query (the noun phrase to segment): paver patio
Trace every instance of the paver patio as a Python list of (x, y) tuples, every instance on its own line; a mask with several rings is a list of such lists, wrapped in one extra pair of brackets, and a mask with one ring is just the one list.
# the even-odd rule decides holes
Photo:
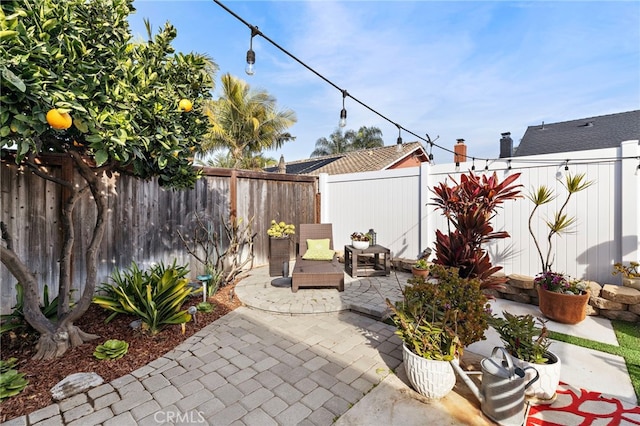
[[(364, 418), (368, 424), (424, 424), (425, 420), (452, 424), (490, 424), (479, 410), (479, 404), (460, 382), (452, 393), (441, 401), (426, 401), (409, 388), (401, 368), (397, 376), (390, 373), (402, 364), (401, 341), (393, 334), (396, 328), (375, 319), (385, 311), (384, 297), (396, 300), (401, 296), (397, 282), (404, 283), (410, 275), (404, 272), (386, 277), (352, 278), (345, 275), (345, 291), (305, 289), (293, 294), (290, 289), (271, 287), (267, 267), (255, 269), (236, 286), (236, 295), (245, 305), (204, 328), (167, 354), (130, 374), (81, 394), (3, 424), (8, 425), (96, 424), (113, 425), (201, 424), (230, 425), (331, 425), (337, 418), (340, 425), (361, 424)], [(592, 362), (601, 362), (587, 375), (592, 385), (602, 385), (604, 376), (616, 380), (627, 377), (621, 370), (620, 362), (599, 352)], [(609, 337), (605, 320), (597, 332), (606, 342)], [(564, 362), (563, 369), (571, 377), (573, 364)], [(497, 301), (500, 308), (509, 307), (512, 302)], [(626, 393), (625, 384), (618, 381), (616, 387)], [(525, 308), (514, 303), (515, 310)], [(491, 340), (483, 346), (494, 344)]]

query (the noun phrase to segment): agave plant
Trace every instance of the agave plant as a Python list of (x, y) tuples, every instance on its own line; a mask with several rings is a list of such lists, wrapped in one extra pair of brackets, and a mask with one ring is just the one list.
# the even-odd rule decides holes
[(118, 359), (123, 357), (128, 351), (129, 344), (122, 340), (112, 339), (107, 341), (103, 344), (97, 346), (93, 354), (95, 358), (100, 360), (109, 359)]
[(20, 393), (28, 384), (28, 380), (24, 378), (25, 374), (19, 372), (13, 368), (17, 360), (16, 358), (11, 358), (5, 361), (0, 360), (0, 401)]
[(162, 263), (151, 268), (149, 272), (142, 272), (134, 262), (128, 271), (122, 272), (116, 269), (111, 278), (115, 285), (103, 284), (100, 289), (103, 294), (94, 297), (93, 302), (106, 309), (114, 312), (105, 321), (110, 322), (117, 314), (121, 313), (134, 315), (140, 318), (142, 322), (142, 329), (153, 335), (158, 333), (167, 324), (182, 324), (191, 320), (191, 314), (181, 308), (186, 298), (191, 295), (192, 291), (188, 285), (190, 281), (185, 277), (189, 271), (183, 266), (177, 266), (175, 259), (172, 266), (166, 267)]

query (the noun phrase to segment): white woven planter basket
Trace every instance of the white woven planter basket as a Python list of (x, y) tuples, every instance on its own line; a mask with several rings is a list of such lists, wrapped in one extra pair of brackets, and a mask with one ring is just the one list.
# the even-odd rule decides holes
[(418, 356), (411, 352), (403, 343), (403, 356), (406, 373), (413, 388), (425, 397), (433, 399), (438, 399), (447, 395), (453, 388), (456, 382), (456, 378), (454, 370), (448, 361), (429, 360)]

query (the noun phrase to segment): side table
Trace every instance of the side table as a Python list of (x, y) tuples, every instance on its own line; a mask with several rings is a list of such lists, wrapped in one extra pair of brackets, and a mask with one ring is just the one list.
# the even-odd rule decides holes
[(380, 245), (372, 245), (364, 249), (357, 249), (350, 245), (346, 245), (344, 249), (345, 257), (345, 272), (352, 277), (379, 276), (388, 276), (390, 273), (390, 250)]

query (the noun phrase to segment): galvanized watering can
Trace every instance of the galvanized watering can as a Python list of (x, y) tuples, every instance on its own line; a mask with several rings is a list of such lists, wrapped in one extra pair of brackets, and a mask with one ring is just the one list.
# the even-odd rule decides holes
[[(503, 347), (495, 347), (490, 358), (486, 358), (481, 361), (482, 377), (481, 389), (479, 390), (464, 371), (453, 360), (451, 363), (455, 370), (480, 401), (482, 412), (500, 425), (508, 426), (523, 425), (525, 416), (525, 389), (540, 378), (538, 372), (532, 367), (521, 368), (515, 367), (510, 356)], [(527, 383), (524, 378), (526, 369), (535, 370), (535, 377)]]

